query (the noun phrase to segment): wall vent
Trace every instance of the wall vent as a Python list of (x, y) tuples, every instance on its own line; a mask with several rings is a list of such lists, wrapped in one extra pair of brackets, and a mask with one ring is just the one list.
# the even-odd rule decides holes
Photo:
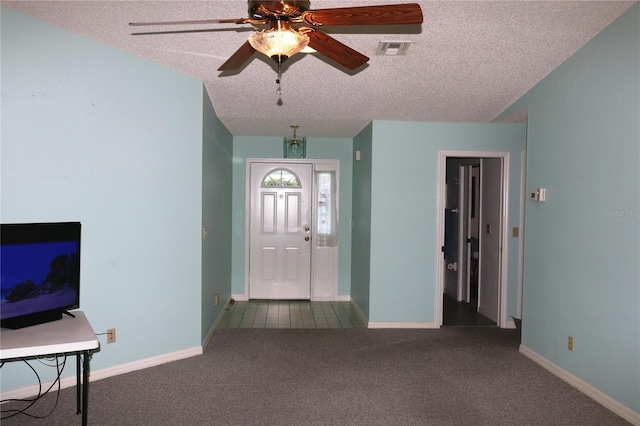
[(376, 55), (396, 56), (401, 55), (405, 55), (408, 49), (411, 42), (407, 41), (379, 41), (378, 47), (376, 51)]

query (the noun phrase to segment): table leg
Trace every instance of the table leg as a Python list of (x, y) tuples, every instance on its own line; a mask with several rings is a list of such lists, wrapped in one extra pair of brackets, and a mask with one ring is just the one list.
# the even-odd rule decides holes
[(81, 353), (77, 351), (76, 356), (76, 382), (77, 410), (77, 414), (80, 414), (82, 412), (81, 401), (81, 365), (80, 367), (81, 361)]
[(85, 350), (83, 353), (83, 378), (82, 412), (82, 425), (85, 426), (87, 425), (88, 413), (88, 398), (89, 382), (90, 356), (89, 351)]

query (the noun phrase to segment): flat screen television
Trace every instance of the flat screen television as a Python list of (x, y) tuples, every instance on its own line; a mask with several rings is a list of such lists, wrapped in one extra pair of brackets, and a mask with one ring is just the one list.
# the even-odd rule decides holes
[(61, 319), (63, 314), (70, 310), (79, 308), (80, 294), (80, 260), (81, 224), (77, 222), (61, 222), (57, 223), (34, 223), (0, 224), (0, 273), (1, 277), (0, 327), (15, 329)]

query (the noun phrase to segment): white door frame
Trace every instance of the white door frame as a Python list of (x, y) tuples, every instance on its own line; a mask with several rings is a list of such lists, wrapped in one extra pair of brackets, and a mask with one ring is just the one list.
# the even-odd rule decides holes
[(470, 259), (471, 255), (468, 241), (469, 225), (468, 196), (471, 191), (471, 186), (467, 183), (469, 177), (468, 170), (472, 166), (459, 165), (459, 182), (460, 180), (458, 199), (458, 252), (457, 297), (458, 301), (469, 301), (470, 294), (469, 287), (470, 280), (469, 276), (470, 268)]
[[(249, 282), (250, 238), (250, 217), (251, 195), (250, 186), (251, 164), (256, 163), (291, 164), (301, 163), (308, 164), (312, 164), (312, 202), (312, 206), (316, 206), (315, 181), (315, 171), (335, 171), (337, 182), (337, 190), (336, 203), (338, 214), (340, 207), (339, 203), (340, 185), (340, 161), (336, 159), (289, 159), (267, 158), (247, 158), (245, 172), (245, 218), (244, 222), (245, 242), (245, 248), (244, 295), (234, 295), (235, 300), (249, 300)], [(311, 250), (311, 300), (338, 300), (338, 247), (335, 247), (333, 258), (334, 269), (332, 274), (331, 291), (331, 296), (327, 297), (317, 296), (314, 286), (316, 274), (315, 250)], [(312, 211), (312, 223), (315, 223), (316, 217), (315, 207)], [(315, 227), (312, 227), (312, 238), (315, 238)]]
[(508, 328), (507, 306), (508, 250), (508, 211), (510, 152), (458, 151), (439, 151), (438, 155), (437, 224), (436, 256), (437, 260), (436, 273), (435, 321), (438, 327), (442, 327), (444, 280), (444, 259), (442, 251), (444, 244), (444, 215), (446, 204), (446, 162), (448, 157), (467, 158), (501, 158), (503, 168), (502, 172), (504, 177), (502, 190), (502, 234), (501, 275), (498, 292), (498, 320), (497, 325), (502, 328)]

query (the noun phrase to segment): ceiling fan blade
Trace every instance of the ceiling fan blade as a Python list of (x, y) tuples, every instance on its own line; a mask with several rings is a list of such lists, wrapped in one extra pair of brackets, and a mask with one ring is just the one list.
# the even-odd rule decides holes
[(369, 59), (368, 57), (347, 46), (319, 30), (313, 30), (306, 33), (309, 37), (309, 47), (324, 55), (351, 70), (355, 69), (365, 64)]
[(142, 32), (135, 32), (130, 35), (148, 35), (169, 34), (192, 33), (217, 32), (233, 31), (236, 32), (255, 31), (255, 29), (250, 27), (241, 27), (239, 28), (235, 27), (233, 28), (205, 29), (183, 30), (162, 31)]
[(364, 25), (391, 25), (420, 24), (424, 21), (420, 5), (416, 3), (403, 4), (339, 8), (312, 10), (306, 11), (302, 13), (301, 18), (307, 23), (314, 26)]
[(171, 25), (181, 25), (204, 24), (226, 23), (241, 24), (250, 23), (254, 23), (254, 20), (247, 18), (239, 18), (235, 19), (219, 19), (199, 20), (177, 21), (148, 22), (137, 22), (129, 23), (130, 26), (148, 26)]
[(218, 68), (218, 71), (228, 71), (237, 69), (241, 67), (253, 54), (255, 50), (250, 44), (248, 40)]

